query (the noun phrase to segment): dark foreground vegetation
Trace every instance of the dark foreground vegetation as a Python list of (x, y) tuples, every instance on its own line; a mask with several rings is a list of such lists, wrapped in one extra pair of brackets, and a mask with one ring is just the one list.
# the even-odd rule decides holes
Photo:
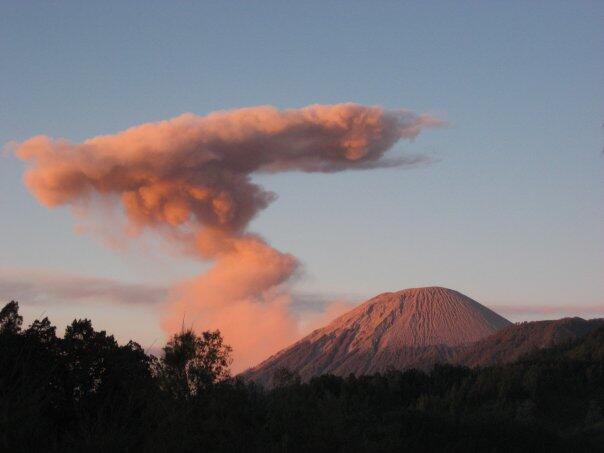
[(187, 331), (173, 337), (160, 358), (147, 355), (135, 342), (120, 347), (111, 335), (94, 330), (89, 320), (75, 320), (60, 339), (46, 317), (23, 329), (17, 303), (11, 302), (0, 311), (0, 451), (145, 451), (288, 451), (602, 451), (604, 444), (604, 329), (597, 330), (577, 341), (533, 353), (512, 364), (473, 369), (448, 365), (436, 366), (429, 374), (414, 370), (346, 378), (324, 375), (305, 383), (287, 370), (280, 370), (275, 376), (270, 390), (228, 376), (230, 347), (223, 345), (219, 332), (207, 332), (199, 336)]

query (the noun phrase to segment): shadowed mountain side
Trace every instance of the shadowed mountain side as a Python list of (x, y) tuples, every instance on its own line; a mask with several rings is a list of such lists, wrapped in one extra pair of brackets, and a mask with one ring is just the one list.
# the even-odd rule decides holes
[(345, 376), (351, 373), (358, 375), (366, 375), (384, 371), (390, 367), (398, 369), (416, 368), (426, 370), (432, 367), (434, 363), (447, 362), (455, 353), (454, 348), (442, 345), (436, 346), (390, 348), (374, 352), (368, 351), (354, 351), (347, 353), (343, 350), (332, 350), (328, 353), (323, 352), (321, 345), (308, 342), (303, 342), (270, 358), (255, 368), (249, 370), (242, 374), (243, 377), (264, 385), (270, 384), (275, 372), (284, 368), (294, 371), (305, 381), (315, 376), (326, 374)]
[(242, 376), (267, 385), (277, 369), (286, 368), (296, 372), (304, 379), (327, 373), (342, 375), (353, 373), (358, 375), (383, 371), (389, 367), (402, 368), (429, 368), (433, 363), (446, 361), (452, 358), (455, 347), (482, 339), (511, 324), (508, 320), (460, 293), (452, 290), (438, 287), (408, 289), (397, 292), (378, 295), (338, 318), (325, 327), (317, 330), (288, 348), (271, 357), (256, 367), (245, 372)]
[(300, 354), (310, 345), (306, 343), (288, 349), (271, 358), (256, 368), (246, 372), (243, 376), (264, 385), (270, 385), (274, 373), (281, 368), (287, 368), (298, 373), (304, 381), (324, 373), (346, 376), (354, 365), (356, 375), (382, 372), (390, 368), (402, 370), (413, 368), (428, 370), (438, 363), (447, 363), (472, 367), (511, 363), (520, 358), (536, 351), (580, 339), (604, 325), (604, 319), (585, 320), (581, 318), (575, 317), (556, 320), (525, 322), (509, 326), (492, 335), (474, 343), (453, 347), (441, 345), (422, 347), (403, 347), (399, 349), (387, 349), (378, 351), (374, 354), (327, 355), (320, 352), (320, 346), (314, 344), (315, 350), (307, 355)]
[(577, 317), (554, 320), (527, 322), (512, 325), (484, 339), (470, 345), (459, 347), (449, 360), (451, 363), (469, 366), (485, 366), (513, 362), (522, 356), (537, 350), (550, 347), (581, 338), (591, 332), (604, 325), (604, 319), (585, 320)]

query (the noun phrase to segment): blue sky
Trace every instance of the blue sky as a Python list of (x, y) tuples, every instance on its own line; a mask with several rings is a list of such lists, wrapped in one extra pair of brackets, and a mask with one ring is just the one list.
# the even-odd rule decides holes
[[(41, 134), (78, 141), (141, 123), (169, 118), (184, 112), (203, 114), (216, 110), (267, 104), (283, 108), (348, 101), (431, 113), (450, 122), (447, 128), (425, 132), (413, 142), (397, 145), (398, 150), (431, 156), (434, 162), (414, 168), (360, 171), (329, 175), (289, 173), (256, 178), (280, 197), (256, 218), (251, 227), (279, 249), (293, 253), (303, 262), (305, 272), (295, 287), (302, 293), (358, 299), (384, 291), (437, 284), (460, 290), (486, 305), (573, 305), (578, 316), (586, 306), (604, 305), (604, 154), (604, 27), (603, 2), (97, 2), (3, 2), (0, 6), (0, 144)], [(10, 156), (0, 159), (0, 269), (36, 270), (142, 284), (166, 284), (196, 273), (204, 266), (167, 252), (160, 244), (148, 252), (136, 243), (128, 253), (111, 250), (95, 237), (73, 233), (74, 219), (66, 208), (51, 210), (41, 207), (22, 184), (23, 164)], [(27, 314), (49, 313), (58, 322), (74, 316), (90, 316), (107, 329), (148, 341), (159, 336), (155, 305), (122, 306), (109, 303), (60, 303), (49, 297), (34, 304), (21, 300)]]

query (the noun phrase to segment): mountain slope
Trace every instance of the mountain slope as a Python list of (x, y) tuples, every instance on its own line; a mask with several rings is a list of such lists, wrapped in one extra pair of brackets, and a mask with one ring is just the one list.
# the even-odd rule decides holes
[(352, 373), (359, 375), (383, 371), (389, 367), (402, 368), (416, 367), (425, 368), (427, 364), (448, 360), (454, 356), (454, 347), (478, 341), (511, 324), (506, 319), (459, 292), (439, 287), (409, 289), (397, 292), (378, 295), (338, 318), (325, 327), (317, 330), (288, 348), (278, 353), (256, 367), (245, 372), (242, 376), (267, 385), (276, 370), (284, 367), (296, 372), (304, 379), (326, 373), (341, 375)]
[(456, 349), (449, 357), (449, 363), (471, 366), (484, 366), (507, 363), (514, 361), (525, 355), (537, 350), (554, 346), (570, 341), (578, 339), (601, 327), (604, 327), (604, 319), (585, 320), (581, 318), (576, 317), (553, 320), (527, 322), (511, 325), (488, 337), (469, 345), (465, 345)]

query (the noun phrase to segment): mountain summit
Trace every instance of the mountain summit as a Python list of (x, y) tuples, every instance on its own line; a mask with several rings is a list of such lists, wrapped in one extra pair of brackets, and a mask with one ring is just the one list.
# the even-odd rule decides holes
[(303, 379), (326, 373), (345, 375), (350, 373), (361, 374), (383, 371), (390, 367), (400, 368), (417, 367), (424, 363), (448, 358), (455, 347), (480, 340), (511, 324), (508, 320), (468, 297), (456, 291), (438, 287), (408, 289), (391, 293), (383, 293), (363, 303), (326, 326), (313, 332), (293, 345), (274, 355), (256, 367), (245, 372), (243, 376), (261, 383), (267, 384), (276, 370), (283, 368), (299, 373)]

